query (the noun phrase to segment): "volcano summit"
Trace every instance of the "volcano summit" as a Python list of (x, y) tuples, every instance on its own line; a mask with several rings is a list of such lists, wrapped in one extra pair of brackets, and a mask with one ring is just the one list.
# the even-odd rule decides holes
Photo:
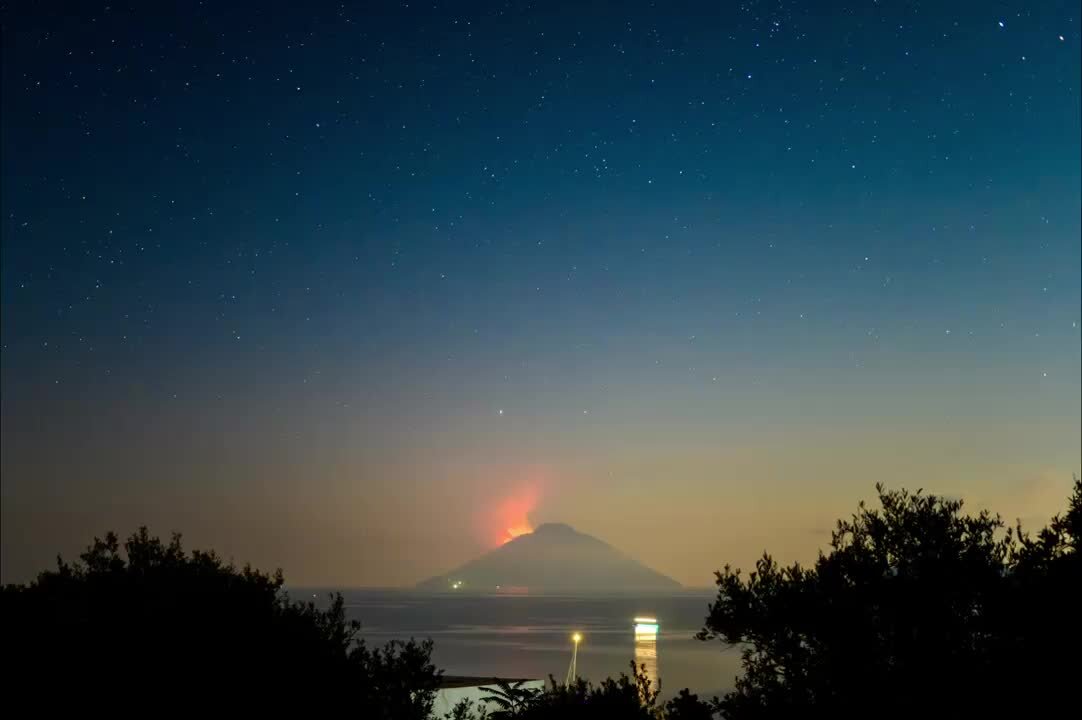
[(542, 524), (532, 533), (524, 534), (446, 574), (434, 577), (419, 583), (418, 589), (431, 591), (498, 592), (513, 588), (523, 589), (531, 593), (604, 593), (661, 592), (678, 590), (682, 587), (674, 580), (645, 566), (597, 538), (577, 531), (568, 525), (559, 523)]

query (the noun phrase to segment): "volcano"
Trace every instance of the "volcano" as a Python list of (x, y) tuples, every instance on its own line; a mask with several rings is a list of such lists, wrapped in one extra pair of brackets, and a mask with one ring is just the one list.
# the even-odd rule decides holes
[(519, 535), (503, 545), (444, 575), (433, 577), (418, 584), (418, 589), (439, 592), (505, 592), (512, 589), (534, 593), (632, 593), (673, 591), (682, 588), (677, 582), (625, 555), (601, 540), (560, 523), (542, 524), (531, 533)]

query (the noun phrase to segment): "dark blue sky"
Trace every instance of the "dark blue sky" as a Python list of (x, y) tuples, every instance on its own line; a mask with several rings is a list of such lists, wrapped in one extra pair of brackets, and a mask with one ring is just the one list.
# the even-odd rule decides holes
[[(566, 520), (615, 542), (684, 582), (708, 584), (710, 569), (770, 545), (799, 558), (816, 548), (806, 528), (824, 526), (880, 480), (972, 496), (1011, 517), (1054, 511), (1080, 461), (1080, 24), (1078, 2), (866, 3), (307, 3), (270, 8), (266, 3), (5, 4), (3, 9), (2, 186), (3, 559), (5, 577), (19, 578), (103, 530), (150, 522), (311, 582), (404, 583), (466, 558), (489, 534), (488, 504), (527, 496), (531, 520)], [(760, 529), (772, 498), (781, 498), (786, 531)], [(692, 507), (724, 507), (732, 516), (697, 517)]]

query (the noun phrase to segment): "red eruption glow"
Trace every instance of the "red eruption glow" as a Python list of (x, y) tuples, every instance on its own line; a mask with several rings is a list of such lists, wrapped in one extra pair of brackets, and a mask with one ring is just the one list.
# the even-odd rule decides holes
[(519, 488), (511, 495), (502, 501), (495, 507), (491, 521), (494, 531), (496, 544), (504, 544), (521, 535), (531, 533), (533, 528), (528, 516), (535, 509), (538, 499), (538, 493), (536, 487), (531, 484)]

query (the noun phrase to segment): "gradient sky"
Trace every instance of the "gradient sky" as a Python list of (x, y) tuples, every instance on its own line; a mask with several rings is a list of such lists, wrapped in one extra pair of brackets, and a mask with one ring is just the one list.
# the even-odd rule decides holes
[(291, 584), (405, 585), (460, 564), (499, 541), (508, 525), (560, 520), (604, 539), (686, 584), (706, 586), (723, 563), (747, 566), (766, 548), (784, 560), (811, 560), (836, 519), (873, 495), (876, 481), (954, 495), (1034, 526), (1062, 507), (1082, 457), (1080, 358), (1081, 131), (1079, 2), (865, 2), (842, 3), (538, 2), (305, 3), (49, 3), (2, 6), (2, 318), (2, 580), (20, 582), (108, 530), (183, 531), (190, 544), (284, 571)]

